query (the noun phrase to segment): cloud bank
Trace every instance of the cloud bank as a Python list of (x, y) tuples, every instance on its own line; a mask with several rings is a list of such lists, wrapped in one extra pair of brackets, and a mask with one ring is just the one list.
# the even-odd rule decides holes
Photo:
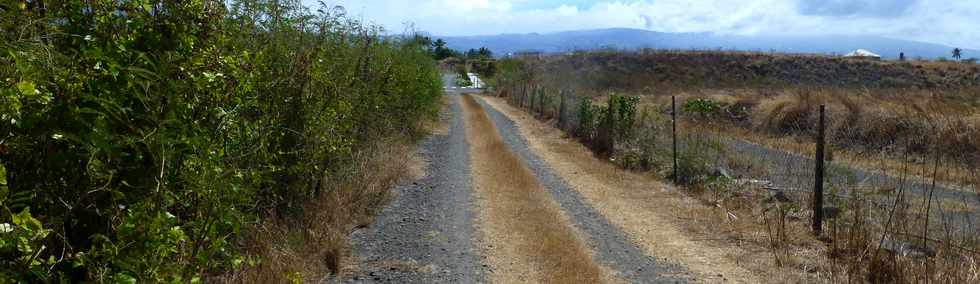
[(636, 0), (632, 1), (548, 0), (419, 0), (413, 1), (391, 0), (327, 0), (328, 5), (338, 4), (346, 7), (351, 15), (385, 27), (392, 33), (401, 32), (409, 22), (416, 28), (433, 34), (450, 36), (513, 33), (540, 33), (571, 30), (619, 27), (644, 29), (667, 32), (712, 32), (722, 34), (757, 35), (870, 35), (929, 42), (969, 48), (980, 48), (980, 1), (896, 0), (698, 0)]

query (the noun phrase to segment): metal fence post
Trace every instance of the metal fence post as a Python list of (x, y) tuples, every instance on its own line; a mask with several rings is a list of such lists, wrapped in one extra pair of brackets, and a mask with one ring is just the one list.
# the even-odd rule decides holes
[(823, 211), (824, 158), (825, 130), (825, 106), (820, 104), (818, 130), (816, 142), (815, 171), (815, 178), (813, 196), (813, 214), (812, 227), (814, 235), (820, 235), (822, 231)]
[(671, 108), (672, 126), (673, 160), (673, 180), (675, 184), (679, 184), (678, 160), (677, 159), (677, 137), (676, 128), (677, 124), (676, 109), (676, 97), (672, 95), (671, 100)]

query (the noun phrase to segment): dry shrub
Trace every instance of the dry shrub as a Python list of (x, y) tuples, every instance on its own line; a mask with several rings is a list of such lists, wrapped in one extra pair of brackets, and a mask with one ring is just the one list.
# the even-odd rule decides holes
[(814, 129), (816, 115), (814, 113), (819, 105), (826, 102), (828, 97), (826, 93), (812, 90), (804, 90), (796, 94), (784, 94), (768, 100), (762, 101), (755, 110), (751, 111), (754, 113), (753, 123), (755, 127), (771, 133), (782, 134), (791, 134), (803, 132), (808, 132)]

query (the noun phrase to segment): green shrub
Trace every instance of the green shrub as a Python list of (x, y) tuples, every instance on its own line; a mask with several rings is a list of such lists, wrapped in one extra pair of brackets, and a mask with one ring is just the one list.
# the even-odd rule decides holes
[(616, 110), (617, 117), (616, 118), (616, 136), (618, 140), (623, 141), (633, 139), (634, 133), (634, 125), (636, 124), (637, 106), (640, 98), (633, 96), (615, 96), (612, 98), (617, 98), (614, 103)]
[(703, 183), (710, 180), (715, 169), (714, 159), (723, 150), (723, 146), (717, 142), (698, 135), (692, 135), (688, 134), (681, 137), (677, 155), (677, 167), (678, 182), (685, 185), (691, 185)]
[[(191, 1), (73, 1), (43, 7), (38, 0), (15, 6), (0, 4), (0, 79), (0, 162), (4, 185), (0, 193), (0, 223), (31, 223), (25, 238), (31, 249), (0, 244), (1, 275), (24, 282), (42, 282), (63, 277), (68, 281), (185, 282), (242, 264), (242, 232), (268, 214), (296, 217), (301, 204), (313, 196), (332, 173), (347, 166), (355, 149), (380, 136), (418, 134), (420, 118), (435, 115), (442, 90), (437, 70), (425, 47), (411, 38), (381, 36), (381, 30), (347, 18), (342, 8), (323, 7), (312, 15), (297, 1)], [(34, 261), (20, 261), (27, 252), (46, 266), (43, 270), (34, 269)]]
[(708, 116), (717, 112), (721, 109), (721, 105), (718, 103), (708, 99), (698, 98), (686, 101), (683, 107), (684, 112), (692, 114), (697, 116), (704, 117)]
[(591, 141), (594, 135), (596, 128), (596, 109), (592, 104), (590, 99), (583, 97), (580, 101), (578, 118), (579, 120), (579, 125), (576, 131), (579, 138), (583, 139), (585, 141)]
[(594, 112), (598, 114), (597, 121), (598, 126), (596, 132), (596, 136), (592, 144), (593, 151), (603, 156), (610, 156), (614, 153), (616, 134), (616, 104), (618, 100), (617, 96), (611, 94), (606, 107), (601, 107)]

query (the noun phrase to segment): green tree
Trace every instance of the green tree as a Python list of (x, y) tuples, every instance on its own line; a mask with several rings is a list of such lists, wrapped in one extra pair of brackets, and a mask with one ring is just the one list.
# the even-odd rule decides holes
[(433, 52), (435, 60), (441, 60), (452, 57), (459, 57), (458, 52), (447, 47), (447, 43), (442, 39), (437, 39), (433, 44)]
[(493, 54), (492, 51), (485, 47), (481, 47), (478, 51), (478, 56), (482, 59), (489, 59), (493, 58)]
[(492, 52), (485, 47), (482, 47), (478, 49), (470, 49), (465, 52), (465, 57), (470, 60), (485, 60), (492, 59)]

